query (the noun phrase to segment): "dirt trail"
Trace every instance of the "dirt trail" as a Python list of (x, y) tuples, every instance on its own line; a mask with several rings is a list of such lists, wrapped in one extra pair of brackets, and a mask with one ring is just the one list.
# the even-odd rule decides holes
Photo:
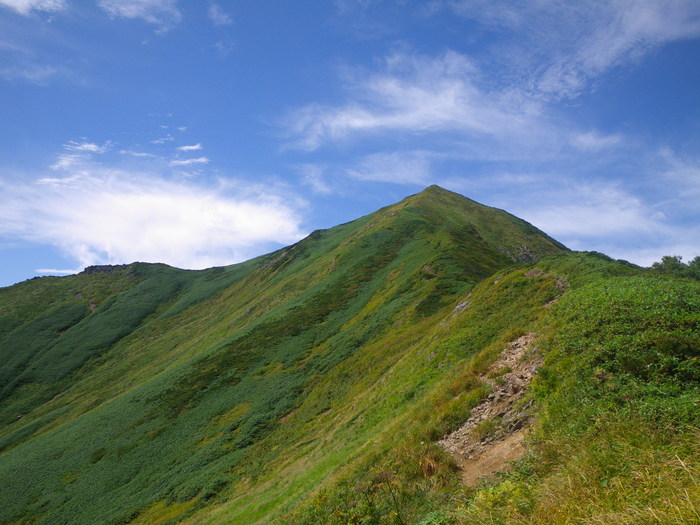
[(523, 398), (527, 387), (541, 365), (543, 360), (539, 357), (527, 359), (525, 355), (534, 341), (535, 334), (527, 334), (507, 344), (500, 357), (481, 378), (492, 386), (493, 391), (485, 400), (472, 409), (470, 418), (461, 427), (437, 442), (454, 457), (461, 470), (463, 483), (470, 486), (475, 485), (479, 477), (491, 475), (496, 472), (503, 470), (508, 462), (519, 459), (525, 452), (523, 441), (532, 423), (532, 417), (529, 413), (529, 403), (525, 405), (517, 402)]

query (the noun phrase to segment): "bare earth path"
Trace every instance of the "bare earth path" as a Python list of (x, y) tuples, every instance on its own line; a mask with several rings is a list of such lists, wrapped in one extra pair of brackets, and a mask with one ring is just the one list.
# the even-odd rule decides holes
[(453, 456), (460, 468), (464, 484), (471, 486), (476, 484), (479, 477), (491, 475), (504, 469), (508, 462), (521, 458), (525, 451), (523, 441), (532, 423), (532, 417), (528, 412), (529, 404), (525, 405), (518, 402), (523, 398), (527, 387), (542, 363), (542, 359), (538, 357), (527, 359), (527, 354), (535, 338), (535, 334), (527, 334), (507, 344), (500, 357), (481, 378), (492, 386), (493, 392), (481, 403), (472, 409), (470, 418), (458, 429), (441, 440), (437, 443)]

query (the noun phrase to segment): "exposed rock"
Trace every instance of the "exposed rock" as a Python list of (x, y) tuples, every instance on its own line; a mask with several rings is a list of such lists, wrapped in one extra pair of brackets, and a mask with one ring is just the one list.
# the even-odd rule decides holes
[(538, 256), (532, 252), (528, 245), (521, 245), (517, 260), (520, 262), (535, 262), (539, 260)]
[(112, 274), (117, 271), (127, 269), (129, 265), (125, 264), (119, 265), (95, 265), (86, 267), (81, 273), (86, 274), (90, 274), (107, 273)]
[(432, 266), (426, 264), (421, 267), (421, 270), (431, 275), (436, 275), (436, 273)]
[(506, 463), (520, 458), (524, 453), (525, 449), (522, 443), (527, 432), (532, 423), (532, 416), (529, 411), (531, 403), (522, 406), (517, 402), (522, 399), (529, 384), (543, 362), (541, 356), (528, 360), (524, 357), (534, 340), (535, 334), (527, 334), (507, 344), (498, 359), (481, 378), (492, 386), (493, 392), (482, 402), (472, 409), (469, 419), (458, 429), (437, 442), (454, 457), (461, 470), (463, 482), (467, 485), (474, 485), (480, 476), (488, 476), (504, 468)]
[(454, 312), (458, 312), (462, 310), (469, 305), (469, 302), (468, 301), (464, 301), (459, 303), (458, 303), (454, 309)]

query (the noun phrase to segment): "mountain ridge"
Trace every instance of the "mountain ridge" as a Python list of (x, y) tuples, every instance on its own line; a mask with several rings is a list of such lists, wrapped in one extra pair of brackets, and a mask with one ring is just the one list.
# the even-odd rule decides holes
[[(350, 223), (314, 232), (295, 244), (240, 264), (195, 271), (142, 262), (65, 277), (32, 280), (0, 290), (0, 481), (13, 488), (0, 497), (0, 521), (95, 523), (183, 522), (210, 523), (342, 523), (417, 523), (431, 513), (442, 513), (439, 523), (467, 523), (449, 503), (448, 494), (459, 494), (464, 502), (478, 502), (461, 488), (455, 464), (435, 443), (468, 420), (471, 409), (488, 395), (489, 385), (480, 379), (506, 344), (526, 333), (537, 333), (543, 358), (589, 340), (584, 329), (574, 342), (563, 337), (582, 315), (595, 320), (622, 299), (636, 306), (640, 293), (648, 304), (659, 304), (657, 333), (634, 328), (651, 349), (665, 347), (657, 338), (679, 326), (700, 326), (695, 284), (648, 279), (642, 269), (595, 254), (574, 253), (528, 223), (438, 187), (433, 187)], [(542, 428), (556, 420), (547, 407), (566, 412), (573, 405), (551, 401), (572, 373), (592, 374), (584, 362), (561, 374), (564, 356), (545, 365), (533, 384)], [(687, 358), (696, 343), (692, 336), (680, 346), (691, 350), (655, 350), (643, 358), (654, 364), (654, 351), (676, 364), (659, 368), (661, 377), (694, 367)], [(685, 411), (693, 398), (653, 385), (677, 405), (675, 415), (685, 422), (693, 419)], [(619, 382), (617, 368), (636, 371), (637, 364), (600, 357), (594, 364)], [(660, 287), (678, 299), (665, 308)], [(601, 293), (599, 308), (588, 299)], [(563, 443), (569, 443), (555, 431), (549, 432)], [(658, 398), (644, 390), (643, 400)], [(619, 294), (610, 300), (604, 290)]]

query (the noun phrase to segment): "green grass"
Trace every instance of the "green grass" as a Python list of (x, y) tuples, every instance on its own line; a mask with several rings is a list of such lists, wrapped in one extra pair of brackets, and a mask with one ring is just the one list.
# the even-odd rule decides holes
[[(0, 291), (0, 376), (3, 395), (0, 425), (0, 522), (59, 523), (189, 522), (194, 523), (566, 523), (567, 512), (581, 522), (642, 523), (657, 514), (680, 523), (697, 510), (697, 438), (699, 284), (662, 276), (598, 254), (566, 253), (560, 244), (515, 217), (432, 186), (422, 193), (356, 221), (314, 233), (297, 244), (242, 264), (196, 272), (143, 264), (72, 277), (36, 279)], [(509, 341), (533, 331), (546, 362), (529, 395), (536, 401), (537, 427), (527, 456), (514, 471), (473, 490), (461, 487), (454, 463), (434, 442), (466, 421), (470, 410), (490, 393), (480, 378)], [(524, 262), (534, 254), (543, 257), (538, 263)]]
[[(573, 523), (691, 523), (698, 519), (700, 488), (698, 484), (698, 403), (700, 399), (699, 358), (700, 287), (695, 283), (651, 278), (641, 271), (594, 254), (573, 254), (539, 262), (540, 276), (526, 278), (536, 272), (520, 270), (488, 280), (473, 291), (460, 328), (451, 326), (457, 334), (439, 339), (436, 346), (464, 347), (469, 340), (479, 349), (461, 368), (445, 369), (444, 379), (410, 411), (410, 427), (403, 420), (394, 432), (387, 431), (382, 451), (364, 461), (280, 523)], [(477, 382), (460, 380), (484, 372), (506, 342), (531, 329), (537, 332), (539, 349), (548, 358), (532, 390), (539, 416), (527, 455), (513, 472), (476, 489), (463, 489), (450, 469), (451, 462), (434, 449), (432, 457), (425, 448), (468, 418), (468, 408), (488, 393)], [(546, 306), (553, 291), (545, 282), (561, 283), (561, 276), (574, 285), (554, 305)], [(501, 340), (478, 339), (483, 325), (488, 333), (501, 334)], [(388, 476), (395, 490), (392, 494), (383, 480)], [(461, 383), (466, 384), (463, 396), (457, 395)], [(508, 307), (522, 315), (522, 322)]]

